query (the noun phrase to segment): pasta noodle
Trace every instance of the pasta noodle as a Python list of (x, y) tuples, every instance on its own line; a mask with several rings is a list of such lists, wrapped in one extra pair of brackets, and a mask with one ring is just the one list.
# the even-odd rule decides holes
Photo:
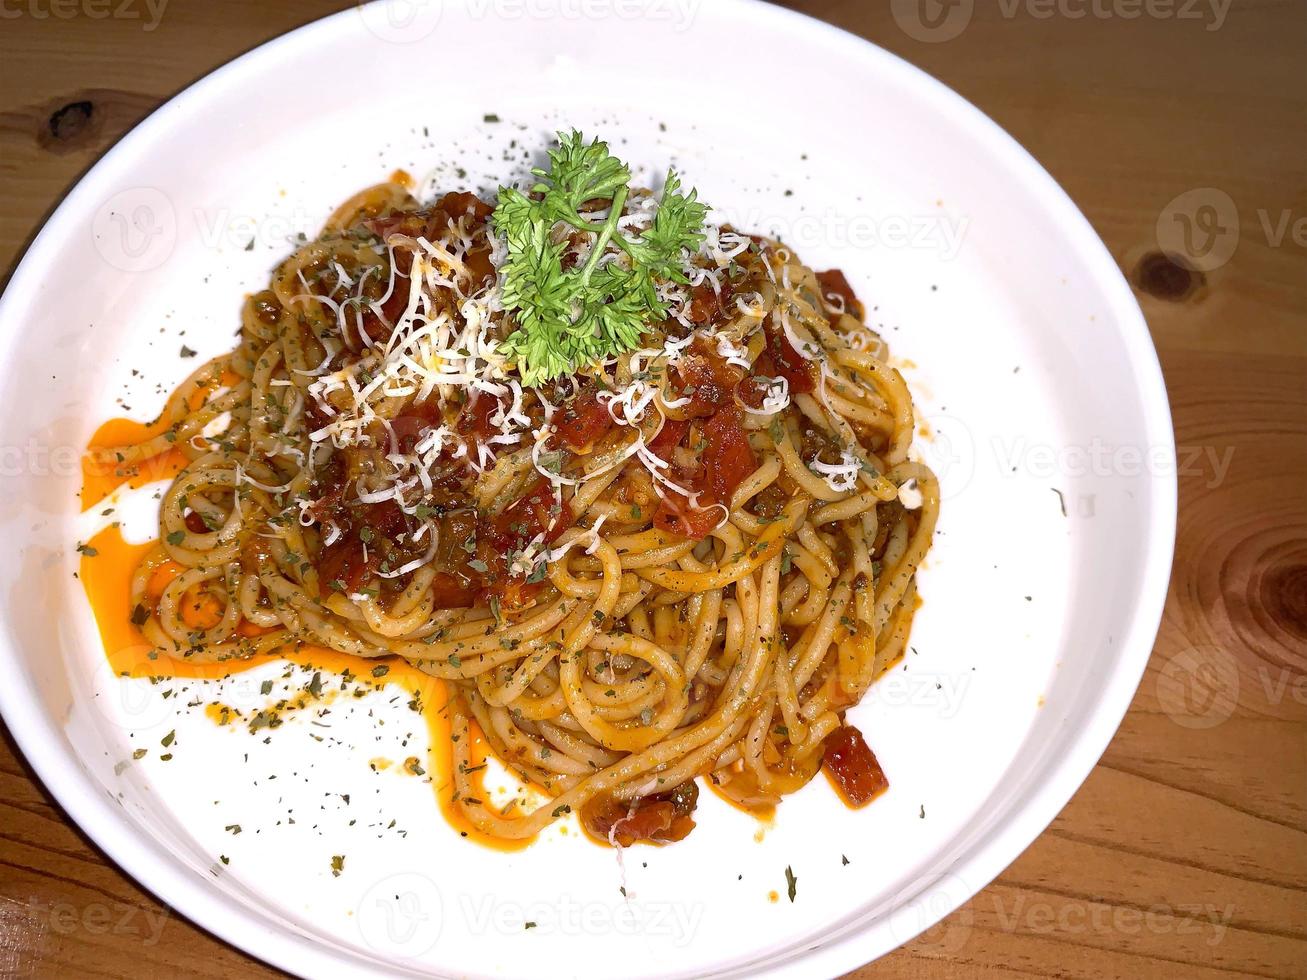
[[(710, 226), (682, 281), (659, 285), (668, 317), (647, 324), (639, 348), (597, 360), (571, 376), (527, 387), (499, 344), (512, 327), (497, 274), (504, 256), (485, 202), (453, 193), (424, 208), (397, 182), (354, 195), (244, 303), (239, 346), (197, 369), (167, 403), (165, 434), (103, 452), (127, 467), (179, 448), (189, 461), (162, 497), (159, 542), (135, 573), (132, 600), (146, 639), (169, 658), (219, 664), (306, 643), (364, 658), (401, 657), (450, 686), (456, 801), (472, 824), (496, 838), (528, 838), (568, 811), (579, 811), (588, 830), (614, 844), (677, 840), (692, 829), (697, 776), (743, 807), (765, 808), (804, 785), (825, 764), (847, 800), (861, 805), (886, 785), (874, 756), (843, 715), (903, 651), (916, 602), (915, 575), (930, 545), (940, 502), (935, 475), (909, 455), (914, 425), (912, 397), (841, 273), (813, 273), (783, 243)], [(547, 799), (535, 805), (489, 806), (471, 750), (473, 726), (503, 763)], [(648, 229), (651, 194), (633, 192), (618, 225)], [(166, 562), (182, 567), (155, 601), (149, 583)], [(584, 258), (594, 236), (557, 242)]]

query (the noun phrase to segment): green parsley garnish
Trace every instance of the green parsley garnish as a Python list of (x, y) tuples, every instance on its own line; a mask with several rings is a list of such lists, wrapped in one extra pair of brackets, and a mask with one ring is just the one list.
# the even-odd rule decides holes
[[(658, 282), (687, 283), (685, 251), (698, 248), (707, 211), (694, 190), (682, 195), (679, 177), (670, 169), (650, 229), (634, 238), (617, 227), (630, 193), (631, 170), (598, 139), (587, 144), (580, 131), (559, 135), (557, 148), (549, 152), (550, 170), (532, 170), (539, 180), (526, 194), (514, 188), (501, 188), (493, 225), (507, 241), (508, 259), (501, 268), (504, 307), (514, 315), (519, 328), (502, 343), (505, 354), (515, 357), (523, 385), (534, 385), (572, 373), (591, 362), (635, 348), (646, 324), (667, 318), (667, 304), (657, 297)], [(586, 263), (566, 270), (563, 263), (570, 228), (595, 235)], [(583, 206), (588, 212), (606, 208), (609, 216), (599, 224), (580, 216)]]

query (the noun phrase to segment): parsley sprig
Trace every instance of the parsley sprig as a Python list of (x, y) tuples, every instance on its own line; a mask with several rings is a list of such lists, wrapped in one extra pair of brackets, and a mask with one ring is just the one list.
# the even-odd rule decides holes
[[(670, 169), (650, 228), (633, 238), (617, 226), (630, 194), (631, 170), (598, 139), (588, 143), (579, 131), (559, 135), (557, 147), (549, 152), (550, 168), (532, 170), (538, 181), (527, 191), (501, 187), (493, 224), (507, 242), (507, 261), (501, 266), (503, 307), (516, 317), (517, 329), (502, 343), (505, 354), (515, 357), (523, 383), (530, 386), (572, 373), (591, 362), (635, 348), (647, 324), (665, 319), (669, 311), (657, 292), (659, 282), (687, 283), (685, 252), (699, 247), (707, 208), (692, 190), (683, 194), (678, 176)], [(563, 268), (568, 242), (567, 227), (595, 236), (585, 264)], [(580, 214), (585, 205), (587, 211), (608, 210), (607, 220), (596, 224)]]

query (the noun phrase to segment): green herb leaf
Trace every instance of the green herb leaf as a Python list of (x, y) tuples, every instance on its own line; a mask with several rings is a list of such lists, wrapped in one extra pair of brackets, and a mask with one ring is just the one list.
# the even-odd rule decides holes
[[(707, 211), (693, 190), (683, 195), (679, 177), (670, 170), (650, 229), (634, 238), (617, 227), (630, 192), (631, 170), (599, 140), (588, 143), (579, 131), (559, 135), (557, 147), (549, 153), (550, 169), (532, 171), (539, 181), (526, 193), (514, 188), (501, 188), (494, 218), (495, 229), (506, 239), (508, 258), (501, 268), (504, 306), (514, 315), (518, 327), (501, 345), (506, 355), (515, 358), (523, 383), (530, 386), (573, 373), (590, 362), (635, 348), (647, 323), (667, 318), (667, 306), (657, 294), (658, 282), (687, 283), (685, 251), (698, 248)], [(588, 261), (565, 270), (563, 259), (570, 237), (554, 233), (559, 224), (594, 236)], [(598, 226), (580, 215), (581, 207), (596, 211), (596, 201), (610, 213)]]

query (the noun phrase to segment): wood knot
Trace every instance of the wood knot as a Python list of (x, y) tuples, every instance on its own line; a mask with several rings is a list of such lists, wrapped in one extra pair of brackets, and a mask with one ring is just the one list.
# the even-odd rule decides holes
[(41, 149), (57, 155), (77, 154), (102, 148), (119, 137), (153, 110), (161, 102), (157, 97), (117, 89), (95, 88), (61, 92), (57, 97), (0, 114), (0, 133), (13, 129), (33, 140)]
[(1301, 639), (1307, 640), (1307, 564), (1277, 565), (1267, 571), (1260, 582), (1259, 595), (1260, 604), (1270, 618), (1283, 630)]
[(64, 145), (84, 138), (91, 126), (95, 113), (94, 103), (88, 99), (70, 102), (55, 110), (50, 116), (48, 122), (49, 138)]
[(1207, 282), (1203, 272), (1187, 268), (1161, 251), (1152, 251), (1143, 256), (1135, 268), (1133, 278), (1135, 286), (1143, 292), (1160, 299), (1171, 302), (1180, 302), (1190, 297)]

